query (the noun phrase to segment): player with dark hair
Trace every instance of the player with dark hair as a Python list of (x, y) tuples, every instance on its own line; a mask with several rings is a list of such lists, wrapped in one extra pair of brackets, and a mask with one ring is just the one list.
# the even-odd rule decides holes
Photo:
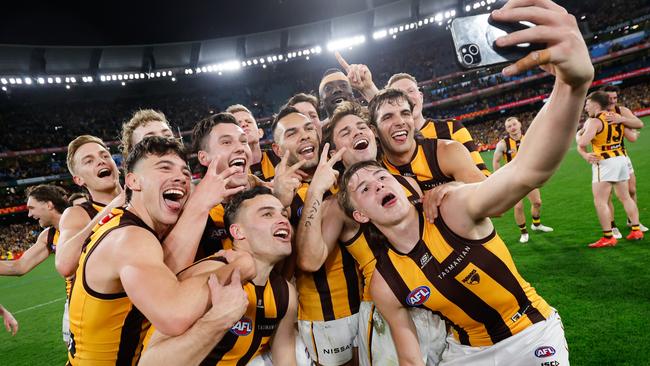
[[(386, 84), (385, 89), (392, 88), (403, 91), (413, 103), (413, 117), (415, 130), (425, 138), (433, 138), (454, 140), (464, 145), (469, 152), (477, 167), (488, 177), (490, 173), (485, 164), (470, 133), (461, 121), (453, 120), (441, 121), (426, 119), (423, 114), (424, 95), (420, 90), (417, 80), (408, 73), (401, 72), (392, 75)], [(359, 91), (366, 101), (370, 101), (379, 92), (372, 79), (372, 74), (366, 65), (360, 64), (349, 64), (337, 51), (335, 54), (339, 63), (345, 70), (353, 88)]]
[[(206, 278), (191, 278), (179, 282), (175, 275), (165, 264), (160, 240), (176, 222), (190, 193), (190, 175), (182, 145), (176, 140), (159, 137), (148, 137), (136, 145), (125, 162), (127, 207), (123, 210), (116, 209), (103, 219), (85, 244), (80, 258), (70, 302), (70, 322), (71, 338), (68, 348), (68, 360), (71, 365), (101, 362), (121, 364), (134, 364), (138, 360), (145, 334), (151, 323), (162, 333), (174, 336), (182, 334), (206, 312), (209, 300), (208, 287)], [(231, 271), (239, 267), (244, 280), (252, 278), (254, 274), (251, 257), (241, 256), (228, 265)], [(231, 273), (221, 273), (224, 281)]]
[(354, 96), (352, 88), (346, 75), (338, 69), (334, 68), (325, 71), (319, 85), (319, 95), (321, 106), (327, 114), (327, 119), (321, 123), (323, 126), (327, 124), (337, 106), (344, 101), (354, 101)]
[[(349, 364), (353, 357), (353, 345), (357, 332), (357, 316), (360, 300), (360, 287), (359, 278), (354, 260), (347, 252), (338, 248), (330, 253), (327, 260), (314, 271), (296, 270), (296, 285), (299, 296), (298, 326), (301, 337), (308, 349), (312, 359), (322, 366)], [(274, 152), (283, 159), (276, 169), (276, 176), (274, 180), (274, 194), (287, 206), (291, 207), (291, 223), (297, 225), (302, 215), (307, 213), (310, 208), (304, 206), (310, 182), (318, 166), (320, 143), (318, 134), (312, 121), (293, 107), (285, 107), (278, 114), (273, 122)]]
[(82, 204), (83, 203), (88, 202), (88, 198), (86, 194), (83, 192), (75, 192), (68, 197), (68, 205), (71, 206), (77, 206)]
[(286, 102), (285, 107), (293, 107), (297, 110), (302, 114), (308, 117), (312, 122), (318, 131), (319, 137), (322, 136), (322, 127), (318, 112), (319, 106), (318, 98), (310, 94), (303, 93), (299, 93), (294, 95)]
[[(147, 364), (197, 364), (230, 365), (234, 364), (259, 365), (271, 365), (271, 357), (274, 365), (296, 365), (295, 346), (295, 327), (297, 304), (295, 288), (277, 272), (273, 270), (275, 264), (287, 257), (291, 252), (292, 227), (289, 223), (286, 210), (268, 188), (256, 187), (233, 196), (226, 206), (226, 218), (233, 241), (234, 251), (248, 253), (255, 259), (256, 277), (244, 283), (244, 290), (247, 295), (245, 311), (229, 329), (211, 327), (206, 322), (198, 323), (185, 334), (175, 339), (155, 334), (143, 357)], [(201, 260), (181, 272), (178, 277), (185, 278), (193, 276), (206, 277), (216, 262), (209, 260)], [(182, 352), (173, 352), (181, 346), (186, 344), (188, 348), (182, 348)], [(214, 333), (219, 339), (210, 341)]]
[[(514, 159), (524, 138), (521, 123), (516, 117), (510, 117), (505, 120), (505, 129), (508, 134), (508, 136), (498, 142), (493, 157), (493, 171), (500, 169), (502, 156), (505, 160), (506, 164)], [(526, 196), (531, 204), (531, 212), (532, 218), (531, 231), (552, 232), (552, 228), (541, 224), (541, 194), (539, 189), (534, 189)], [(526, 219), (524, 211), (524, 205), (523, 200), (517, 203), (514, 207), (514, 211), (515, 221), (519, 228), (521, 233), (519, 241), (522, 243), (527, 243), (529, 239), (529, 235), (526, 226)]]
[(588, 145), (592, 146), (592, 151), (588, 156), (589, 161), (592, 165), (592, 188), (596, 210), (604, 235), (597, 241), (588, 246), (592, 248), (615, 246), (618, 240), (613, 235), (611, 224), (611, 212), (607, 204), (613, 187), (616, 195), (623, 205), (627, 215), (631, 222), (631, 233), (625, 238), (631, 240), (640, 240), (644, 237), (639, 225), (639, 212), (636, 204), (629, 194), (629, 171), (626, 157), (623, 151), (622, 144), (626, 127), (633, 128), (640, 128), (643, 124), (636, 121), (624, 120), (619, 123), (609, 122), (606, 117), (608, 113), (609, 97), (606, 92), (599, 91), (588, 94), (584, 108), (589, 117), (585, 123), (582, 134), (578, 138), (578, 144), (585, 152)]

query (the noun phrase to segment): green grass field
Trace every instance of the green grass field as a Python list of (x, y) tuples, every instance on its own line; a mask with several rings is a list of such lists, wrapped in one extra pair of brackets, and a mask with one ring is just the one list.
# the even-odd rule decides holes
[[(571, 354), (571, 362), (575, 365), (649, 365), (647, 352), (650, 336), (643, 326), (650, 317), (650, 238), (637, 242), (626, 242), (623, 238), (615, 248), (589, 249), (587, 244), (599, 238), (600, 230), (590, 194), (591, 169), (572, 148), (560, 169), (542, 190), (542, 219), (544, 224), (554, 227), (555, 232), (542, 234), (531, 232), (531, 240), (526, 246), (518, 243), (519, 232), (511, 211), (494, 221), (500, 234), (509, 246), (521, 273), (562, 316)], [(61, 318), (64, 300), (64, 283), (54, 269), (54, 257), (51, 258), (23, 278), (0, 278), (0, 302), (14, 313), (20, 324), (20, 330), (14, 338), (5, 332), (0, 332), (0, 365), (63, 365), (66, 360), (66, 350), (61, 339)], [(641, 219), (646, 225), (650, 224), (650, 138), (643, 133), (637, 144), (628, 144), (638, 179), (638, 197)], [(616, 220), (622, 227), (625, 223), (625, 215), (620, 204), (616, 202)], [(492, 154), (487, 152), (483, 157), (490, 166)], [(645, 123), (650, 125), (650, 118), (645, 118)], [(621, 227), (623, 235), (629, 231)]]

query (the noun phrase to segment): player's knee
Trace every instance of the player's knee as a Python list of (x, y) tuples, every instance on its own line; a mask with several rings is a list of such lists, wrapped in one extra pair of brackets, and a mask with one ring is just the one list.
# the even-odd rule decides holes
[(541, 198), (540, 200), (536, 200), (531, 203), (534, 208), (539, 209), (541, 208), (542, 203)]

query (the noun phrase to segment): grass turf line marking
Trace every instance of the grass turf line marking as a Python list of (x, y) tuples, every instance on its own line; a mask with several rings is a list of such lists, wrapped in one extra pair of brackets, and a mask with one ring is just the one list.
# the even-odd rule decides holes
[(13, 314), (17, 314), (28, 311), (32, 310), (57, 302), (64, 300), (65, 300), (65, 297), (61, 298), (55, 299), (54, 300), (33, 306), (13, 312)]

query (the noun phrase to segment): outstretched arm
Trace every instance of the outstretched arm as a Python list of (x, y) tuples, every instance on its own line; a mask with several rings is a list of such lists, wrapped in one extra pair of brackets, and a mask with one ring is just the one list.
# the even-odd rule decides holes
[(29, 272), (39, 264), (43, 262), (49, 256), (49, 252), (47, 248), (47, 238), (49, 230), (55, 230), (52, 228), (47, 230), (43, 230), (39, 235), (36, 243), (29, 248), (19, 259), (11, 261), (0, 261), (0, 275), (11, 276), (21, 276)]
[[(496, 40), (500, 47), (529, 42), (545, 43), (548, 48), (540, 51), (534, 51), (528, 56), (503, 70), (505, 75), (513, 75), (541, 64), (556, 77), (554, 88), (547, 103), (536, 116), (528, 130), (526, 139), (521, 145), (516, 158), (479, 185), (467, 187), (473, 191), (464, 203), (458, 203), (467, 209), (467, 215), (476, 222), (485, 218), (501, 213), (510, 208), (533, 189), (541, 186), (550, 178), (559, 165), (574, 137), (584, 101), (594, 73), (587, 49), (574, 17), (563, 8), (549, 0), (534, 0), (531, 5), (530, 0), (511, 0), (502, 9), (494, 11), (492, 15), (495, 20), (509, 22), (530, 21), (538, 26), (512, 33)], [(544, 159), (538, 158), (543, 153)]]
[(437, 155), (445, 158), (439, 160), (440, 168), (445, 175), (452, 177), (456, 181), (467, 183), (481, 182), (487, 178), (477, 167), (468, 150), (459, 142), (452, 140), (438, 140), (437, 149)]

